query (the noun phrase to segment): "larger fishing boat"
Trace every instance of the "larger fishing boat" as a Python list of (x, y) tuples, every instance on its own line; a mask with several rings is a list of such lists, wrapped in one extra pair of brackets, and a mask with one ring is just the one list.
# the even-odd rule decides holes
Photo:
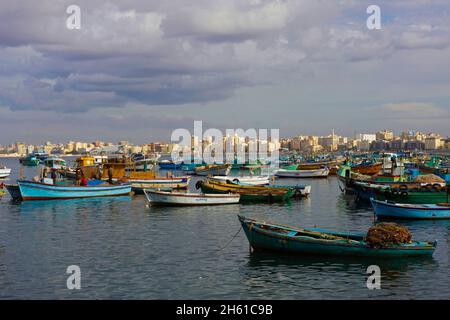
[(337, 232), (314, 228), (307, 228), (303, 229), (280, 225), (256, 220), (242, 216), (238, 216), (239, 220), (253, 250), (259, 251), (264, 250), (307, 255), (324, 255), (385, 258), (397, 258), (417, 256), (432, 256), (436, 246), (436, 242), (415, 241), (410, 243), (389, 245), (378, 248), (370, 246), (365, 240), (365, 235), (361, 233), (341, 232)]
[(108, 163), (103, 164), (101, 177), (103, 180), (107, 180), (111, 177), (112, 181), (123, 181), (131, 184), (134, 192), (142, 194), (144, 189), (175, 188), (178, 189), (184, 189), (188, 187), (191, 178), (188, 176), (174, 176), (169, 173), (164, 176), (157, 176), (154, 170), (146, 171), (139, 171), (129, 170), (130, 166), (129, 162), (125, 159), (120, 158), (118, 159), (110, 159)]
[(104, 184), (92, 186), (67, 186), (48, 184), (39, 182), (24, 180), (18, 180), (17, 183), (20, 191), (21, 199), (25, 201), (30, 200), (55, 200), (98, 197), (117, 196), (129, 195), (131, 191), (131, 184), (126, 183), (115, 185)]

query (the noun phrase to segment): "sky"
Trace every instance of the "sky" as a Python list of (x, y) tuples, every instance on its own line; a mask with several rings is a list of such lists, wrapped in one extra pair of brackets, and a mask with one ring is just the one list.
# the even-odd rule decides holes
[[(326, 135), (334, 129), (336, 133), (347, 136), (390, 129), (397, 133), (410, 129), (450, 135), (450, 0), (281, 0), (277, 1), (261, 0), (119, 0), (115, 1), (91, 0), (1, 0), (0, 7), (0, 145), (22, 140), (27, 143), (60, 142), (71, 140), (104, 141), (130, 140), (138, 144), (157, 140), (168, 141), (173, 130), (183, 127), (192, 131), (194, 120), (203, 120), (203, 128), (225, 129), (278, 128), (282, 138), (301, 134)], [(366, 8), (373, 3), (381, 8), (381, 29), (368, 30)], [(67, 29), (67, 7), (74, 4), (80, 7), (81, 29)]]

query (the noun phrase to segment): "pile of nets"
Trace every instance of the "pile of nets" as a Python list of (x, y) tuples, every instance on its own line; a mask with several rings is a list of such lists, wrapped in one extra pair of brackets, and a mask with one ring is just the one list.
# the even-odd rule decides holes
[(422, 175), (418, 175), (417, 177), (415, 177), (413, 181), (415, 182), (424, 183), (444, 183), (445, 181), (445, 180), (438, 176), (433, 174), (426, 174)]
[(369, 228), (365, 240), (371, 247), (376, 248), (392, 245), (408, 243), (411, 243), (412, 239), (412, 235), (409, 230), (405, 227), (394, 223), (379, 223)]

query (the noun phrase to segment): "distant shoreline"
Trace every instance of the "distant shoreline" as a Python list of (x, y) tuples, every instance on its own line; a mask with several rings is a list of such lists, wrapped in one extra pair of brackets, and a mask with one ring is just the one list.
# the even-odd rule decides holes
[[(12, 155), (6, 154), (0, 154), (0, 158), (18, 158), (26, 156), (27, 155), (10, 154)], [(79, 156), (83, 156), (79, 154), (65, 154), (63, 155), (49, 155), (49, 157), (66, 157)]]

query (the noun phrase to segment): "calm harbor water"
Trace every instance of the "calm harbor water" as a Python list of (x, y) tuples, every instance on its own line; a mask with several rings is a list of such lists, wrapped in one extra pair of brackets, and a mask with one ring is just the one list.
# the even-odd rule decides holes
[[(341, 194), (336, 177), (323, 180), (280, 180), (284, 184), (310, 183), (312, 190), (310, 198), (285, 204), (236, 205), (190, 208), (147, 207), (144, 196), (61, 201), (37, 201), (14, 203), (7, 194), (0, 200), (0, 298), (5, 299), (181, 299), (444, 299), (450, 299), (449, 266), (450, 221), (407, 221), (402, 223), (410, 228), (415, 239), (439, 241), (433, 258), (381, 261), (353, 259), (306, 257), (250, 253), (247, 239), (242, 231), (229, 243), (240, 227), (236, 214), (266, 219), (285, 224), (308, 227), (313, 226), (338, 230), (365, 231), (373, 222), (373, 213), (369, 205), (355, 204), (352, 197)], [(381, 267), (381, 290), (369, 290), (366, 286), (366, 267), (375, 263)], [(70, 265), (78, 265), (81, 269), (81, 290), (68, 290), (66, 268)], [(18, 159), (0, 159), (0, 163), (14, 169), (10, 182), (15, 181), (20, 167)], [(30, 178), (36, 174), (36, 168), (24, 168), (25, 175)]]

